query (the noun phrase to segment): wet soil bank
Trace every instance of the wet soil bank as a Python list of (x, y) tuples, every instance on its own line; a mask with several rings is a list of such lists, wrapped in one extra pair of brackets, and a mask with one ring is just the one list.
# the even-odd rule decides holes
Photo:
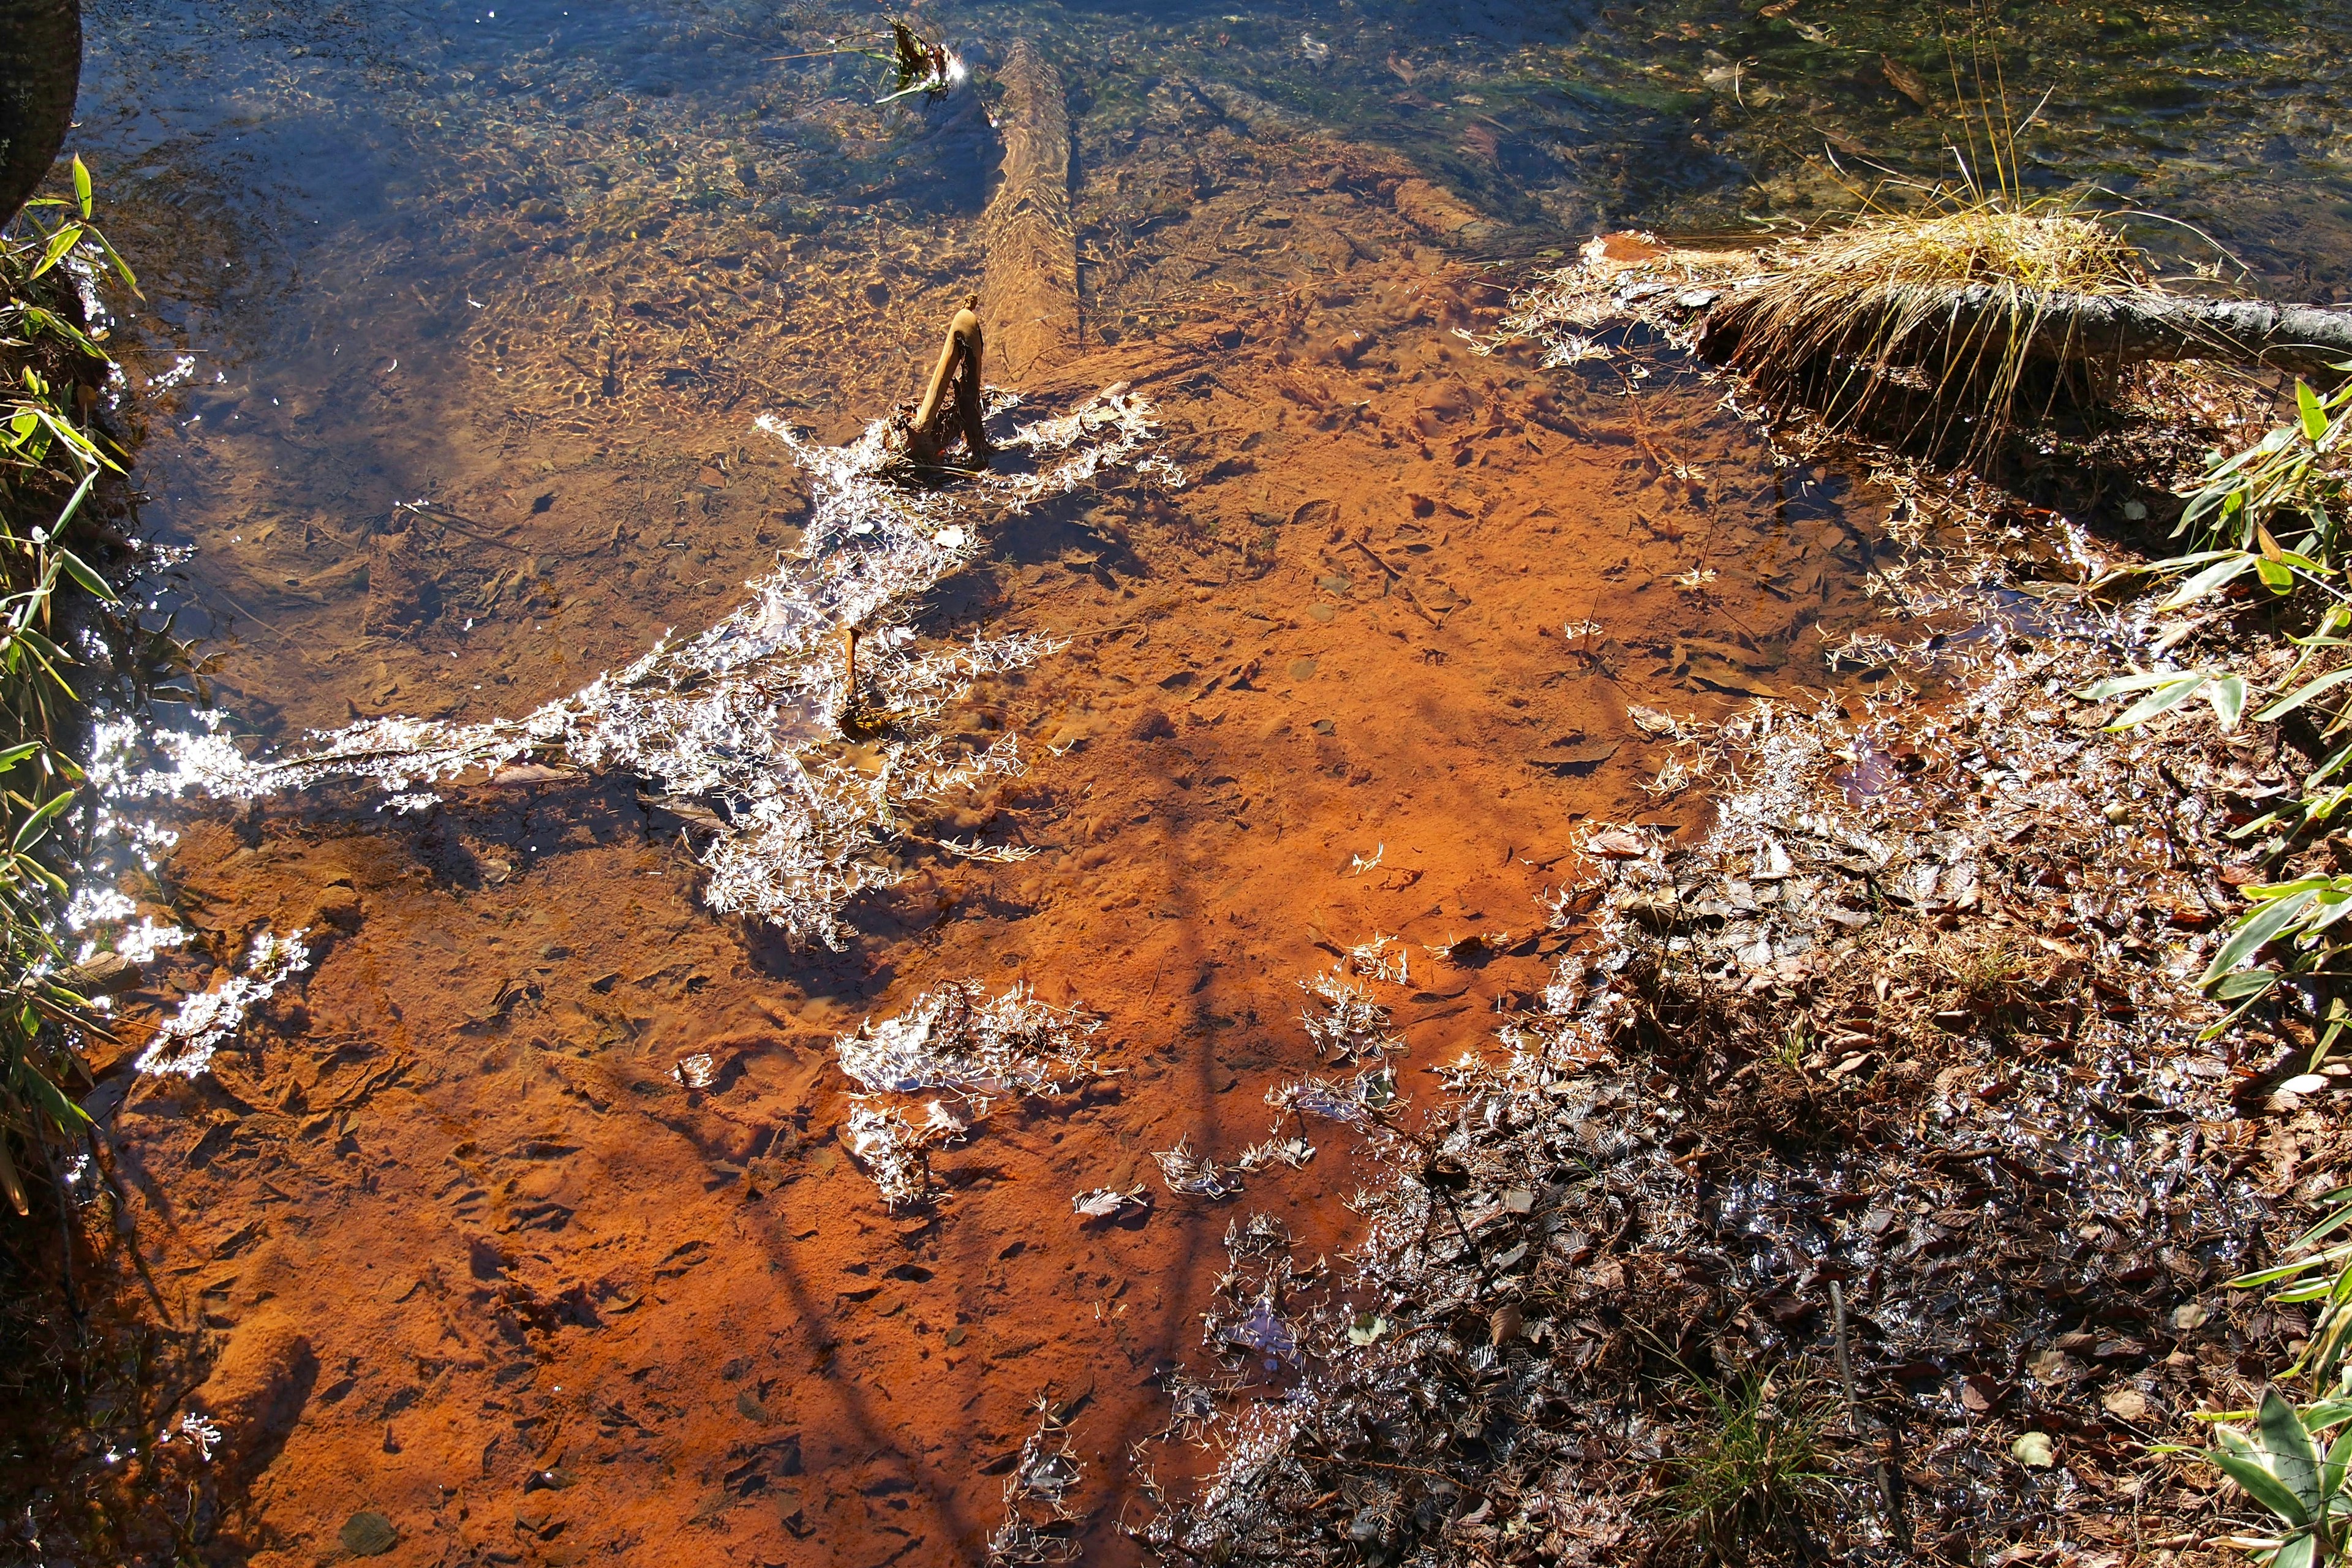
[[(845, 954), (795, 952), (700, 910), (677, 817), (621, 780), (462, 790), (422, 821), (331, 801), (190, 820), (152, 901), (200, 932), (182, 984), (268, 927), (308, 926), (323, 952), (314, 974), (193, 1083), (109, 1077), (94, 1098), (128, 1202), (122, 1226), (161, 1298), (152, 1360), (117, 1372), (121, 1436), (201, 1409), (226, 1435), (209, 1465), (146, 1453), (148, 1504), (110, 1515), (118, 1551), (152, 1552), (190, 1479), (209, 1559), (304, 1563), (350, 1547), (347, 1521), (379, 1513), (397, 1538), (386, 1562), (562, 1561), (684, 1550), (716, 1562), (967, 1563), (1003, 1516), (999, 1491), (1041, 1390), (1073, 1401), (1090, 1558), (1131, 1560), (1117, 1523), (1135, 1489), (1125, 1450), (1166, 1421), (1162, 1375), (1197, 1345), (1231, 1211), (1167, 1194), (1150, 1157), (1180, 1142), (1223, 1160), (1265, 1135), (1265, 1090), (1314, 1068), (1298, 983), (1374, 934), (1402, 936), (1414, 962), (1399, 1079), (1412, 1096), (1546, 983), (1543, 895), (1565, 878), (1576, 824), (1592, 816), (1703, 828), (1704, 803), (1643, 793), (1665, 756), (1629, 708), (1719, 717), (1753, 694), (1822, 684), (1825, 648), (1874, 614), (1859, 595), (1885, 500), (1829, 471), (1780, 468), (1704, 386), (1655, 386), (1632, 406), (1614, 371), (1586, 382), (1469, 350), (1504, 302), (1493, 285), (1441, 266), (1389, 265), (1216, 323), (1181, 349), (1066, 366), (1068, 393), (1129, 379), (1158, 402), (1188, 489), (1136, 504), (1058, 503), (1007, 526), (985, 567), (947, 585), (935, 626), (1042, 628), (1069, 642), (1057, 658), (976, 694), (964, 722), (1034, 740), (1033, 769), (953, 826), (1040, 853), (1011, 866), (925, 860), (894, 890), (854, 904)], [(1008, 1110), (935, 1163), (937, 1207), (889, 1215), (843, 1146), (835, 1035), (965, 976), (1093, 1010), (1117, 1076), (1069, 1101)], [(1307, 1168), (1252, 1175), (1247, 1200), (1326, 1250), (1351, 1240), (1340, 1194), (1367, 1174), (1336, 1137)], [(1155, 1208), (1109, 1224), (1073, 1216), (1074, 1194), (1145, 1183)], [(310, 701), (367, 688), (349, 659), (311, 681)], [(696, 1052), (716, 1060), (711, 1088), (688, 1089), (674, 1069)], [(100, 1435), (68, 1497), (107, 1467)]]

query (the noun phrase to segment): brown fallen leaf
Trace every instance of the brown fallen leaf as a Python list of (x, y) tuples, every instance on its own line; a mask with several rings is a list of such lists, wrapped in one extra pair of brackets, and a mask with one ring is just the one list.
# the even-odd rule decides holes
[(1916, 71), (1889, 57), (1882, 56), (1881, 66), (1889, 84), (1923, 109), (1932, 107), (1932, 100), (1926, 82)]

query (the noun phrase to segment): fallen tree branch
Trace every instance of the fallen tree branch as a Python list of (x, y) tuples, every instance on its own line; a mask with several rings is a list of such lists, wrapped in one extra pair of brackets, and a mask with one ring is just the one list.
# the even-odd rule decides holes
[[(1888, 288), (1872, 306), (1855, 312), (1832, 345), (1834, 352), (1864, 353), (1895, 361), (1945, 353), (1955, 343), (2000, 354), (2013, 342), (2025, 358), (2118, 364), (2153, 361), (2216, 360), (2331, 378), (2352, 358), (2352, 310), (2312, 306), (2168, 297), (2150, 293), (2096, 295), (1977, 285)], [(1753, 287), (1680, 291), (1675, 303), (1705, 311), (1696, 335), (1700, 353), (1719, 363), (1738, 365), (1761, 300)]]

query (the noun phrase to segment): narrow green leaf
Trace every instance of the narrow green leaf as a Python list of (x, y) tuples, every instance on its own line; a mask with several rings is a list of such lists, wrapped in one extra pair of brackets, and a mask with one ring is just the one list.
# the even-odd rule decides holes
[[(60, 545), (53, 545), (52, 550), (68, 574), (88, 592), (102, 601), (111, 602), (117, 595), (102, 576), (80, 560), (77, 554)], [(2224, 729), (2231, 727), (2231, 722), (2225, 721)]]
[(71, 173), (76, 199), (81, 216), (86, 220), (91, 216), (93, 206), (92, 181), (89, 172), (78, 153), (71, 159)]
[(37, 279), (50, 269), (79, 243), (84, 232), (79, 225), (69, 223), (62, 226), (49, 237), (41, 259), (34, 268), (30, 276)]
[(2257, 721), (2272, 721), (2302, 706), (2315, 698), (2352, 679), (2352, 666), (2322, 676), (2298, 689), (2294, 692), (2257, 712), (2254, 716)]
[(2238, 1454), (2209, 1449), (2206, 1458), (2252, 1498), (2293, 1527), (2300, 1528), (2309, 1523), (2309, 1514), (2298, 1495), (2256, 1460)]
[(2124, 693), (2145, 690), (2180, 679), (2183, 672), (2176, 670), (2165, 670), (2104, 679), (2075, 694), (2080, 699), (2090, 701), (2106, 700)]
[(2315, 897), (2315, 890), (2307, 889), (2263, 904), (2243, 917), (2231, 937), (2215, 957), (2200, 983), (2210, 985), (2233, 970), (2294, 921)]
[(10, 846), (11, 853), (22, 855), (37, 844), (46, 833), (50, 823), (70, 805), (75, 797), (73, 791), (64, 791), (50, 798), (37, 808), (18, 826)]
[(2225, 974), (2215, 986), (2214, 994), (2221, 1000), (2229, 1001), (2266, 993), (2278, 983), (2279, 973), (2264, 967)]
[(2306, 438), (2315, 444), (2326, 435), (2329, 421), (2318, 397), (2305, 382), (2298, 380), (2296, 386), (2296, 398), (2302, 430)]
[(2157, 606), (2160, 612), (2179, 609), (2221, 588), (2261, 563), (2261, 557), (2251, 552), (2237, 552), (2203, 569), (2189, 578)]
[(2214, 679), (2212, 672), (2201, 671), (2180, 676), (2153, 689), (2105, 727), (2109, 731), (2126, 730), (2169, 710), (2200, 690)]

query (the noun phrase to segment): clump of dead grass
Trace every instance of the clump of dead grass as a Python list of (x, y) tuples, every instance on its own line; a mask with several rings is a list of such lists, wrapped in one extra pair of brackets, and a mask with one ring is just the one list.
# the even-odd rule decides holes
[[(1844, 430), (1927, 421), (1936, 446), (1958, 444), (1974, 458), (1987, 455), (2026, 415), (2045, 416), (2062, 402), (2084, 405), (2113, 401), (2123, 371), (2089, 354), (2037, 355), (2032, 345), (2054, 300), (2065, 296), (2162, 297), (2139, 251), (2103, 220), (2072, 205), (1963, 191), (1933, 193), (1916, 209), (1864, 212), (1839, 228), (1797, 236), (1763, 257), (1759, 276), (1716, 308), (1706, 326), (1709, 353), (1750, 377), (1769, 396), (1802, 402)], [(1955, 309), (1956, 290), (1972, 290), (1969, 310)]]

